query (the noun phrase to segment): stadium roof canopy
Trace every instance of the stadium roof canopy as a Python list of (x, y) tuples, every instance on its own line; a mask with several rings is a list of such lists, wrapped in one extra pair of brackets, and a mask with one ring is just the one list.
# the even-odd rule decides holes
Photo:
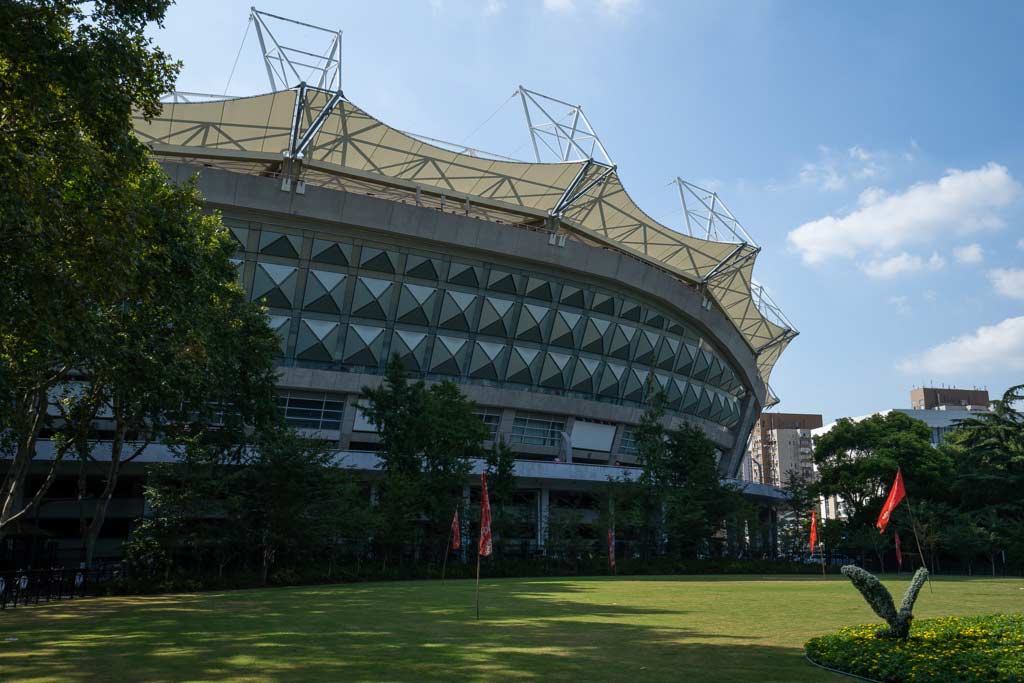
[(396, 198), (498, 221), (538, 227), (555, 226), (579, 239), (624, 251), (699, 287), (721, 308), (755, 353), (760, 376), (766, 385), (775, 362), (797, 332), (751, 277), (759, 247), (741, 239), (735, 242), (710, 240), (680, 233), (657, 222), (636, 205), (624, 188), (614, 165), (589, 159), (549, 163), (531, 163), (481, 155), (474, 150), (451, 150), (388, 126), (354, 105), (340, 92), (303, 85), (258, 96), (199, 102), (168, 102), (159, 116), (149, 121), (140, 117), (135, 120), (136, 133), (158, 156), (184, 158), (247, 173), (282, 177), (283, 186), (290, 187), (292, 181)]

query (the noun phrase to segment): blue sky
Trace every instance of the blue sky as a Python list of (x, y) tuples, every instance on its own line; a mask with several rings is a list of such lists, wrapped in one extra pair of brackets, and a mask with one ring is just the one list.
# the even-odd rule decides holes
[[(1024, 76), (1018, 40), (1024, 32), (1024, 3), (968, 3), (655, 2), (651, 0), (414, 0), (399, 2), (262, 0), (259, 9), (344, 30), (344, 93), (359, 106), (398, 128), (527, 159), (531, 150), (520, 106), (509, 99), (518, 84), (583, 106), (636, 202), (663, 223), (681, 229), (682, 217), (670, 180), (677, 176), (714, 188), (763, 248), (755, 274), (801, 332), (775, 369), (771, 384), (783, 400), (777, 410), (823, 413), (826, 419), (909, 405), (909, 389), (922, 383), (986, 387), (995, 394), (1024, 379)], [(249, 2), (179, 0), (154, 38), (184, 64), (179, 90), (223, 93), (246, 27)], [(252, 94), (269, 89), (252, 30), (230, 83), (231, 94)]]

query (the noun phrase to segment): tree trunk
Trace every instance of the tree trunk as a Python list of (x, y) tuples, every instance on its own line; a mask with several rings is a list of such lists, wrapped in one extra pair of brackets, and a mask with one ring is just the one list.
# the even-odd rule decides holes
[[(0, 491), (0, 541), (4, 538), (11, 524), (26, 513), (38, 500), (38, 496), (23, 507), (22, 502), (25, 481), (32, 461), (35, 456), (37, 438), (46, 416), (48, 404), (48, 396), (46, 388), (33, 393), (29, 392), (15, 409), (21, 415), (16, 417), (16, 421), (23, 423), (24, 427), (15, 447), (15, 453), (3, 482), (3, 487)], [(43, 494), (49, 486), (44, 482)]]
[(121, 459), (127, 428), (122, 411), (116, 408), (116, 422), (115, 435), (111, 447), (111, 458), (104, 490), (98, 498), (88, 530), (86, 540), (86, 553), (85, 562), (87, 568), (92, 568), (95, 546), (105, 518), (118, 478), (121, 463)]

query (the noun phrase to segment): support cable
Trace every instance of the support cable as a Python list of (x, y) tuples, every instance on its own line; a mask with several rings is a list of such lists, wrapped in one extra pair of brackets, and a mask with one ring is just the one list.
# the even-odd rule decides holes
[(506, 105), (516, 97), (518, 93), (514, 92), (510, 97), (503, 102), (480, 124), (469, 134), (464, 139), (463, 146), (468, 146), (469, 140), (497, 115)]
[(248, 21), (245, 32), (244, 32), (241, 44), (235, 59), (223, 94), (226, 96), (227, 94), (236, 69), (250, 29), (253, 22), (253, 18), (251, 14)]

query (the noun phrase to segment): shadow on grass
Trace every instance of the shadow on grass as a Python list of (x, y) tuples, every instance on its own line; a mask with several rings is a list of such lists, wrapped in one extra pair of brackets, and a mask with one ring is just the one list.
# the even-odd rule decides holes
[[(594, 585), (606, 579), (586, 580), (495, 580), (484, 585), (482, 619), (473, 619), (473, 582), (377, 584), (313, 587), (174, 596), (114, 598), (60, 604), (0, 614), (0, 681), (353, 681), (543, 680), (548, 681), (810, 681), (839, 680), (804, 663), (801, 649), (759, 643), (760, 637), (717, 632), (706, 623), (706, 616), (684, 609), (686, 605), (630, 606), (627, 597)], [(660, 577), (641, 577), (637, 581), (657, 581)]]

